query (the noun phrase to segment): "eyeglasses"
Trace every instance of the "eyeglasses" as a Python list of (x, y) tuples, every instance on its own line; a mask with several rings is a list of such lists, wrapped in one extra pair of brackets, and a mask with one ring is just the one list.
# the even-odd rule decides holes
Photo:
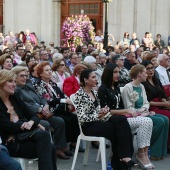
[(78, 57), (74, 58), (71, 59), (78, 59)]
[(154, 67), (146, 67), (146, 70), (150, 71), (148, 70), (154, 70)]
[(117, 59), (123, 61), (125, 60), (123, 59)]
[(59, 66), (62, 66), (63, 67), (67, 65), (63, 64), (59, 64)]
[(43, 54), (41, 55), (47, 55), (47, 53)]
[(10, 53), (10, 51), (6, 51), (5, 53)]
[(22, 74), (18, 76), (21, 78), (27, 78), (29, 76), (27, 75)]

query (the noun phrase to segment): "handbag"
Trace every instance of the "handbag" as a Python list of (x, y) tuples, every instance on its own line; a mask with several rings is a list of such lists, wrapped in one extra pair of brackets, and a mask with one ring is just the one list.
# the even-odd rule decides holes
[(34, 135), (37, 130), (32, 130), (34, 131), (29, 131), (20, 133), (15, 136), (15, 139), (19, 141), (20, 142), (24, 142), (28, 140)]

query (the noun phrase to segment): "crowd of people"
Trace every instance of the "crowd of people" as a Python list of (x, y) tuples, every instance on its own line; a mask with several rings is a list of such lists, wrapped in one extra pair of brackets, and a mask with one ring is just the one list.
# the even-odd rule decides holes
[[(132, 33), (132, 38), (129, 37), (129, 33), (125, 32), (123, 38), (114, 46), (109, 46), (103, 49), (103, 38), (100, 30), (95, 39), (96, 43), (83, 44), (82, 46), (78, 46), (74, 52), (68, 47), (56, 47), (52, 41), (47, 47), (43, 41), (39, 44), (36, 34), (31, 32), (27, 29), (24, 34), (23, 30), (18, 34), (13, 35), (12, 30), (5, 38), (0, 34), (1, 51), (0, 58), (0, 150), (0, 169), (5, 169), (9, 165), (8, 169), (21, 169), (20, 165), (10, 157), (38, 158), (38, 165), (40, 170), (57, 170), (56, 157), (67, 160), (72, 156), (76, 146), (77, 138), (80, 133), (78, 121), (80, 122), (84, 134), (90, 136), (98, 136), (107, 138), (111, 141), (113, 155), (111, 160), (111, 164), (114, 170), (127, 170), (132, 167), (137, 165), (132, 156), (134, 151), (133, 147), (133, 136), (136, 135), (137, 143), (137, 150), (136, 159), (139, 166), (143, 169), (153, 169), (155, 167), (150, 160), (162, 160), (170, 151), (170, 135), (169, 130), (170, 108), (170, 50), (161, 38), (161, 34), (157, 34), (155, 42), (151, 37), (151, 33), (146, 32), (144, 38), (140, 41), (137, 37), (136, 33)], [(69, 97), (73, 94), (75, 94), (75, 109)], [(94, 141), (91, 145), (95, 148), (99, 148), (99, 143)], [(78, 152), (84, 152), (84, 149), (80, 147)], [(148, 150), (150, 150), (150, 158), (148, 155)], [(18, 137), (22, 135), (23, 139)]]

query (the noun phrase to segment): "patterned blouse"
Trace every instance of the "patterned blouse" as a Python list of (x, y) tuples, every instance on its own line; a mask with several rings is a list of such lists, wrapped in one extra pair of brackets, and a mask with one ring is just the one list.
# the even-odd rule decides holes
[(57, 85), (57, 84), (50, 80), (50, 81), (51, 82), (47, 83), (42, 80), (41, 80), (36, 84), (34, 86), (36, 91), (41, 97), (45, 98), (48, 103), (50, 108), (49, 108), (51, 112), (52, 112), (59, 107), (61, 99), (64, 99), (65, 97), (64, 93), (63, 93)]

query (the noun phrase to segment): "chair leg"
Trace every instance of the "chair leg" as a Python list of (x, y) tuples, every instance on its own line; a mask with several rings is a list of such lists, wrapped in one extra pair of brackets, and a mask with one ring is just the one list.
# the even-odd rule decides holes
[(25, 164), (27, 160), (23, 158), (13, 158), (21, 164), (21, 166), (22, 170), (25, 170)]
[(88, 158), (90, 147), (91, 142), (90, 141), (86, 141), (86, 148), (85, 152), (84, 157), (83, 165), (87, 165)]
[(96, 162), (99, 162), (101, 152), (100, 147), (100, 145), (98, 151), (97, 155)]
[(105, 139), (103, 140), (104, 139), (100, 140), (100, 146), (101, 156), (102, 166), (102, 170), (106, 170), (106, 152), (105, 143)]
[(75, 170), (74, 169), (77, 157), (80, 144), (80, 140), (81, 140), (79, 135), (77, 142), (75, 151), (72, 165), (71, 170)]

